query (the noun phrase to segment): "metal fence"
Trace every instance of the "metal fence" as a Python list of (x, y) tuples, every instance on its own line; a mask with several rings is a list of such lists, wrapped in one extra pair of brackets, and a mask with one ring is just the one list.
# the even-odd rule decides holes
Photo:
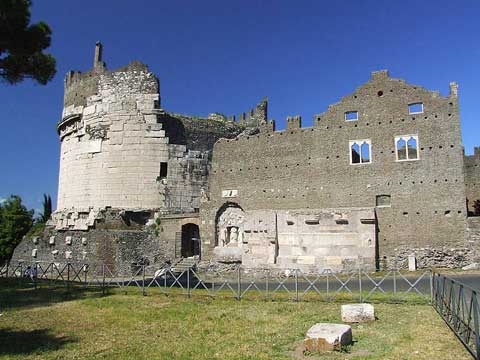
[(195, 266), (179, 270), (175, 265), (166, 264), (159, 267), (137, 265), (127, 272), (118, 271), (115, 267), (104, 263), (74, 263), (17, 262), (7, 264), (0, 268), (0, 277), (12, 278), (35, 287), (48, 286), (61, 286), (69, 289), (96, 287), (105, 292), (109, 289), (118, 288), (126, 291), (133, 289), (140, 291), (145, 295), (156, 292), (182, 294), (188, 296), (196, 295), (233, 297), (239, 300), (246, 298), (301, 301), (314, 300), (333, 301), (342, 300), (366, 302), (385, 301), (396, 302), (410, 300), (429, 302), (431, 298), (432, 282), (430, 270), (409, 274), (396, 270), (377, 273), (360, 268), (342, 273), (335, 273), (328, 269), (316, 272), (307, 272), (297, 269), (279, 271), (271, 269), (251, 269), (238, 265), (222, 271), (215, 269), (199, 269)]
[(438, 273), (433, 273), (432, 304), (437, 311), (475, 359), (480, 359), (479, 314), (479, 300), (477, 291), (466, 285)]
[(436, 310), (476, 360), (480, 360), (480, 348), (479, 325), (480, 313), (478, 292), (472, 288), (446, 276), (427, 270), (411, 273), (394, 269), (379, 273), (361, 268), (341, 273), (335, 273), (328, 269), (316, 272), (307, 272), (297, 269), (292, 269), (280, 271), (272, 269), (252, 269), (237, 265), (221, 271), (217, 269), (198, 269), (196, 265), (182, 269), (175, 264), (166, 264), (156, 267), (139, 264), (134, 266), (128, 271), (119, 271), (116, 267), (103, 263), (15, 262), (0, 266), (0, 278), (7, 278), (35, 288), (48, 287), (60, 287), (70, 291), (81, 289), (94, 288), (105, 293), (112, 289), (120, 289), (124, 291), (137, 291), (145, 295), (158, 293), (191, 296), (232, 297), (239, 300), (250, 298), (255, 299), (305, 301), (313, 300), (330, 301), (393, 302), (411, 301), (431, 303)]

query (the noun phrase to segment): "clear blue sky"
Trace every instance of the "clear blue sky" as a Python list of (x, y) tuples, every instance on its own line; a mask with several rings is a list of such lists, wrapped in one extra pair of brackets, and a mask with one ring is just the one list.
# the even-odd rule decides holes
[(459, 85), (463, 140), (467, 154), (471, 153), (474, 145), (480, 145), (477, 135), (480, 129), (478, 114), (480, 83), (480, 57), (479, 38), (480, 0), (369, 1), (362, 0), (340, 1), (305, 1), (201, 0), (163, 1), (33, 0), (33, 21), (44, 20), (53, 28), (53, 42), (49, 51), (57, 58), (58, 72), (54, 80), (46, 86), (35, 85), (29, 81), (13, 86), (0, 83), (0, 151), (3, 155), (0, 165), (0, 199), (12, 194), (20, 194), (30, 208), (40, 208), (42, 195), (46, 192), (56, 198), (59, 152), (59, 141), (54, 127), (61, 116), (63, 91), (63, 77), (68, 70), (88, 70), (91, 66), (95, 41), (100, 40), (104, 45), (104, 58), (109, 68), (116, 68), (136, 59), (144, 62), (160, 77), (162, 105), (166, 110), (201, 115), (216, 111), (228, 114), (237, 114), (248, 109), (264, 96), (269, 96), (269, 117), (277, 120), (278, 128), (284, 128), (286, 115), (302, 114), (304, 125), (311, 126), (313, 114), (325, 111), (327, 106), (368, 80), (372, 70), (389, 69), (391, 76), (447, 94), (449, 81), (457, 81)]

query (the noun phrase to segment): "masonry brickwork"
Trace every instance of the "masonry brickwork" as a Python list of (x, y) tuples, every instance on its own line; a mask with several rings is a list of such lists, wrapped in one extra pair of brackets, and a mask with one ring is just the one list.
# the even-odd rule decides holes
[[(335, 105), (330, 106), (327, 112), (315, 116), (315, 125), (311, 128), (301, 128), (300, 116), (287, 118), (287, 130), (273, 133), (262, 133), (249, 137), (219, 140), (215, 146), (210, 181), (211, 199), (204, 213), (205, 223), (210, 224), (216, 210), (227, 200), (221, 196), (224, 189), (235, 190), (236, 197), (230, 200), (249, 210), (270, 208), (277, 209), (349, 207), (355, 206), (375, 208), (378, 225), (378, 249), (380, 258), (391, 257), (406, 247), (410, 252), (430, 246), (464, 248), (466, 223), (465, 186), (457, 90), (456, 84), (451, 84), (450, 94), (445, 97), (416, 85), (410, 85), (401, 80), (389, 77), (387, 71), (373, 72), (371, 80)], [(418, 159), (400, 162), (396, 157), (395, 137), (402, 135), (415, 135), (418, 139)], [(351, 164), (349, 141), (368, 139), (371, 145), (371, 161), (364, 164)], [(204, 228), (203, 233), (215, 245), (215, 228), (211, 225)], [(423, 103), (423, 112), (410, 115), (408, 104)], [(358, 112), (358, 120), (346, 122), (344, 114), (351, 111)], [(379, 197), (388, 197), (388, 204), (375, 204)]]
[(474, 155), (465, 156), (464, 162), (465, 180), (466, 188), (466, 192), (468, 211), (472, 213), (476, 212), (474, 207), (475, 201), (480, 201), (480, 147), (474, 147)]
[[(69, 72), (65, 80), (64, 110), (57, 128), (61, 143), (58, 206), (44, 235), (34, 241), (26, 238), (14, 253), (16, 260), (35, 254), (35, 258), (50, 261), (68, 257), (77, 261), (107, 261), (124, 270), (141, 261), (154, 264), (189, 256), (220, 262), (238, 261), (250, 267), (325, 269), (343, 270), (350, 263), (361, 260), (368, 266), (380, 268), (382, 264), (405, 264), (408, 255), (416, 254), (419, 266), (459, 267), (476, 260), (480, 228), (468, 216), (474, 201), (480, 198), (478, 183), (480, 153), (477, 147), (473, 156), (465, 156), (461, 137), (457, 85), (451, 82), (448, 96), (389, 76), (387, 71), (373, 72), (370, 80), (314, 118), (314, 127), (303, 128), (301, 115), (288, 116), (286, 130), (276, 131), (275, 121), (268, 118), (268, 101), (266, 97), (252, 109), (237, 117), (214, 113), (203, 119), (161, 109), (159, 80), (143, 63), (135, 62), (111, 72), (102, 60), (102, 46), (96, 44), (93, 69), (85, 73)], [(60, 240), (49, 243), (52, 236)], [(76, 241), (65, 241), (68, 235)]]

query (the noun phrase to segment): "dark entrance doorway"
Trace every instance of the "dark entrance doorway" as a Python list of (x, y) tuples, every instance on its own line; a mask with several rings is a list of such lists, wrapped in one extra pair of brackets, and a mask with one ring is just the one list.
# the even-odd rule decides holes
[(200, 246), (199, 227), (195, 224), (190, 223), (182, 226), (182, 231), (181, 252), (181, 256), (185, 258), (185, 257), (200, 256)]

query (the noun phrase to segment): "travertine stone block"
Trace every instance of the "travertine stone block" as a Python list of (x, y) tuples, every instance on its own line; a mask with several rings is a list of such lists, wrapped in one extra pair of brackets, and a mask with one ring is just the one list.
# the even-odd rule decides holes
[(145, 122), (148, 124), (156, 124), (157, 122), (157, 115), (152, 115), (148, 114), (150, 115), (144, 115)]
[(304, 342), (308, 351), (315, 352), (322, 352), (335, 350), (340, 351), (342, 347), (351, 344), (352, 340), (352, 330), (350, 326), (342, 324), (321, 323), (317, 323), (308, 330)]
[(343, 322), (351, 323), (355, 323), (371, 321), (375, 321), (374, 307), (370, 304), (363, 303), (361, 304), (349, 304), (341, 306), (341, 317)]
[(83, 115), (86, 116), (94, 114), (96, 110), (96, 105), (93, 105), (85, 107), (83, 111)]
[(408, 256), (408, 267), (409, 271), (416, 271), (417, 269), (417, 263), (416, 256), (413, 254), (412, 254)]
[(121, 121), (114, 121), (110, 126), (110, 131), (115, 131), (113, 132), (119, 131), (123, 131), (124, 127), (124, 123)]

